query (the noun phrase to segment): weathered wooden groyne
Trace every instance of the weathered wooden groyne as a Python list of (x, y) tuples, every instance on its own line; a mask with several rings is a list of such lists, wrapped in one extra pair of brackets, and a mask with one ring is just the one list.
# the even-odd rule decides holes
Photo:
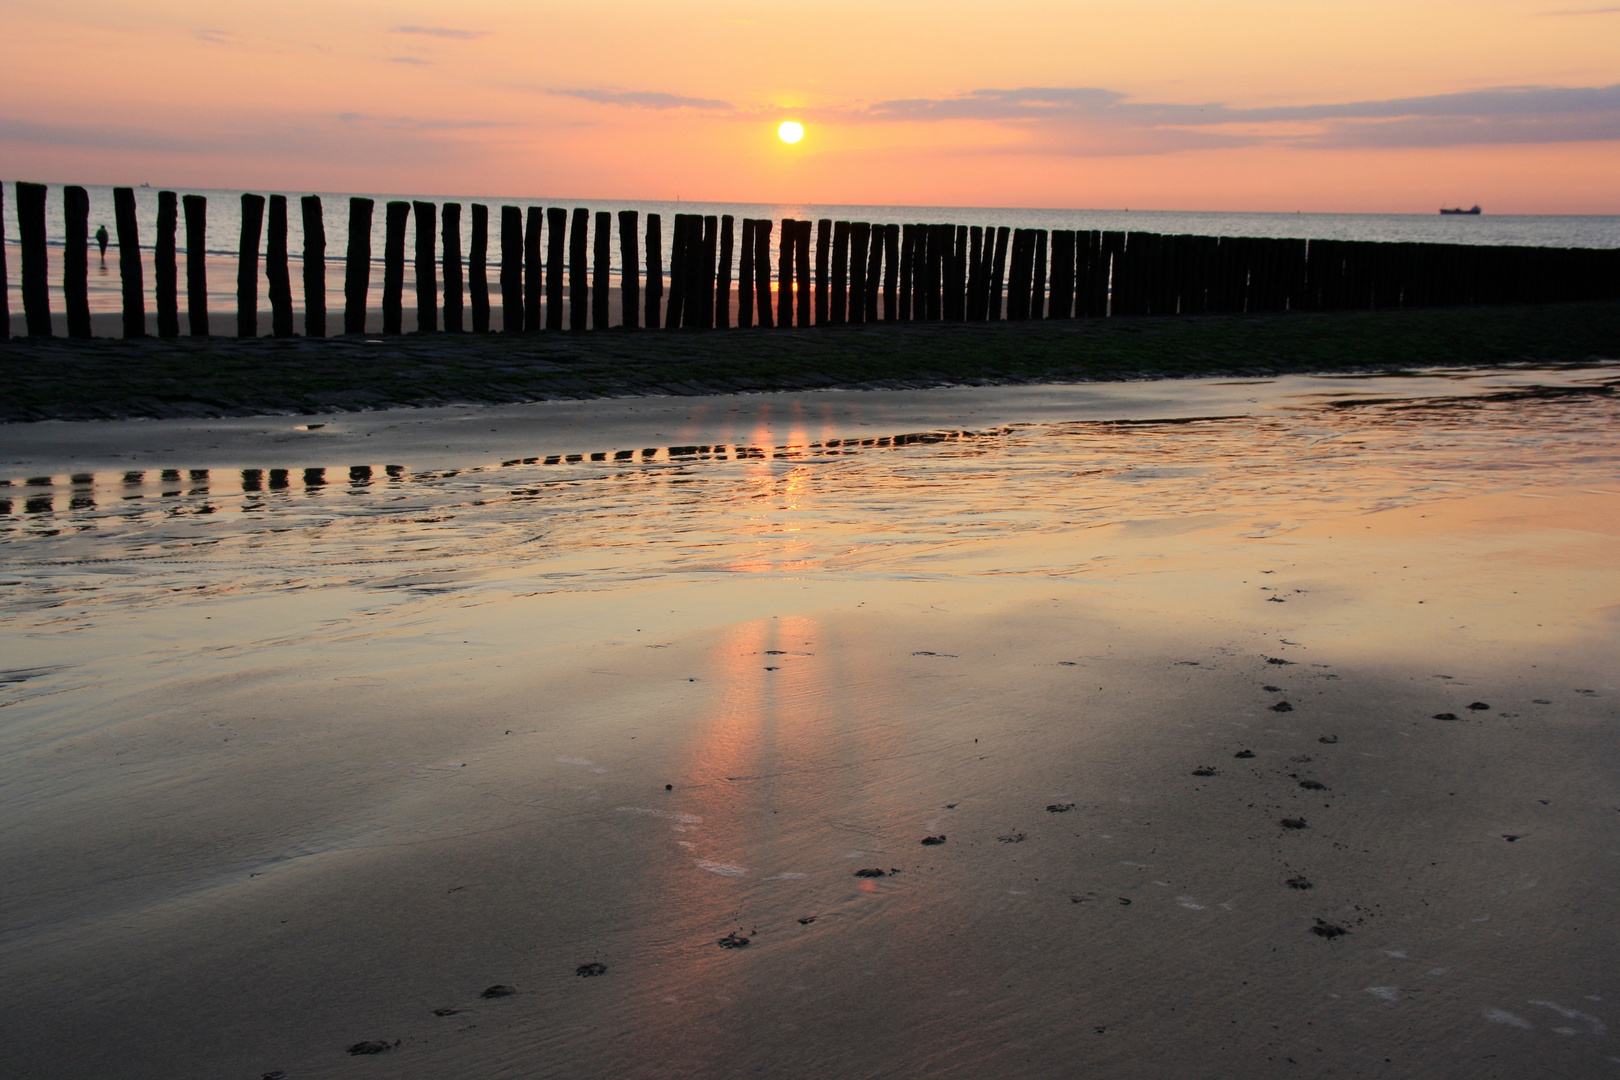
[[(497, 285), (504, 332), (670, 329), (782, 328), (903, 321), (973, 322), (1258, 312), (1323, 311), (1620, 299), (1620, 250), (1214, 236), (822, 220), (736, 220), (730, 215), (674, 214), (666, 270), (661, 215), (618, 212), (619, 264), (612, 265), (612, 215), (581, 208), (501, 206), (498, 219)], [(404, 333), (406, 236), (411, 230), (418, 332), (490, 332), (490, 207), (471, 203), (471, 244), (461, 251), (461, 203), (390, 201), (384, 209), (382, 333)], [(237, 286), (237, 334), (257, 336), (260, 260), (268, 285), (273, 337), (295, 334), (286, 196), (242, 194)], [(44, 184), (14, 185), (21, 251), (21, 291), (28, 335), (51, 335)], [(87, 291), (88, 198), (82, 186), (62, 189), (67, 242), (61, 268), (69, 337), (91, 336)], [(343, 333), (365, 333), (371, 280), (373, 199), (351, 198), (345, 259)], [(146, 335), (145, 296), (133, 189), (114, 190), (125, 337)], [(158, 336), (179, 336), (177, 194), (161, 191), (154, 248)], [(321, 199), (302, 197), (304, 334), (326, 336), (326, 243)], [(205, 259), (206, 199), (187, 193), (184, 206), (187, 327), (192, 337), (209, 335)], [(0, 247), (0, 335), (9, 329), (4, 248)], [(612, 279), (618, 277), (620, 322), (612, 323)]]

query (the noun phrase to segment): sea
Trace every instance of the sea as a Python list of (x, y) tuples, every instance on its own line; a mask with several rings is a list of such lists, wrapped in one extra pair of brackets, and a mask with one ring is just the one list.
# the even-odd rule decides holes
[[(584, 208), (613, 214), (612, 259), (619, 260), (618, 211), (635, 210), (642, 230), (650, 213), (662, 215), (666, 265), (673, 215), (683, 213), (771, 219), (826, 219), (894, 223), (944, 223), (1022, 228), (1133, 231), (1172, 234), (1603, 248), (1620, 247), (1620, 215), (1493, 215), (1272, 213), (1150, 210), (627, 201), (582, 198), (360, 193), (377, 202), (372, 224), (371, 308), (380, 305), (384, 232), (383, 202), (398, 200), (462, 204), (462, 251), (470, 248), (471, 203), (491, 206), (490, 281), (494, 287), (499, 256), (499, 206)], [(203, 194), (208, 200), (208, 294), (214, 333), (234, 333), (242, 191), (191, 188), (181, 194)], [(104, 260), (92, 246), (89, 275), (90, 304), (98, 335), (118, 333), (113, 317), (122, 310), (112, 186), (86, 186), (90, 202), (89, 232), (104, 224), (113, 237)], [(326, 240), (329, 327), (336, 333), (341, 318), (350, 193), (321, 192)], [(156, 331), (152, 242), (156, 232), (158, 188), (135, 188), (149, 331)], [(46, 203), (52, 312), (60, 323), (65, 308), (61, 286), (64, 231), (62, 185), (50, 184)], [(13, 185), (3, 184), (7, 291), (14, 335), (23, 333), (17, 220)], [(295, 308), (302, 309), (301, 255), (304, 243), (299, 198), (312, 192), (258, 192), (288, 196), (289, 238)], [(414, 329), (413, 223), (407, 239), (406, 330)], [(268, 284), (262, 271), (258, 277), (260, 333), (269, 332)], [(491, 322), (500, 326), (498, 297)], [(611, 278), (616, 285), (620, 268), (615, 261)], [(373, 310), (371, 321), (380, 323), (380, 311)], [(184, 220), (178, 241), (184, 245)]]

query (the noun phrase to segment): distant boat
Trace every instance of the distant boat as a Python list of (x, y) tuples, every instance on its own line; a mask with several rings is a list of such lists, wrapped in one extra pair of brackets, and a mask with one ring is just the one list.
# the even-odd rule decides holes
[(1478, 204), (1469, 209), (1453, 208), (1450, 209), (1442, 208), (1438, 212), (1443, 215), (1479, 215), (1483, 212)]

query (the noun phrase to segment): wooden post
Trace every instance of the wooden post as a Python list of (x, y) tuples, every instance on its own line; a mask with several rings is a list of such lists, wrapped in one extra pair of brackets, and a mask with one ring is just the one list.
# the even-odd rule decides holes
[(780, 327), (787, 328), (793, 326), (793, 281), (794, 271), (793, 248), (797, 235), (796, 220), (784, 218), (782, 226), (778, 265), (777, 322)]
[[(403, 282), (405, 258), (405, 238), (411, 203), (404, 201), (389, 201), (385, 207), (385, 233), (383, 307), (383, 333), (388, 334), (399, 334), (403, 332)], [(517, 317), (521, 326), (521, 308)]]
[(834, 325), (844, 324), (847, 320), (848, 300), (848, 267), (849, 261), (850, 223), (846, 221), (836, 221), (833, 227), (833, 239), (829, 322)]
[(290, 285), (288, 250), (288, 219), (286, 196), (273, 194), (269, 200), (269, 210), (266, 240), (266, 273), (269, 297), (272, 308), (272, 335), (279, 338), (292, 337), (294, 326)]
[(1013, 232), (1013, 264), (1008, 271), (1008, 320), (1019, 321), (1029, 318), (1029, 283), (1035, 269), (1035, 231), (1030, 228), (1016, 228)]
[(966, 294), (964, 317), (967, 322), (984, 321), (986, 293), (985, 271), (987, 264), (984, 258), (984, 229), (980, 226), (972, 226), (969, 230)]
[(883, 317), (885, 321), (899, 321), (899, 293), (900, 225), (891, 223), (883, 227), (884, 249), (884, 312)]
[(1029, 317), (1033, 319), (1044, 319), (1046, 309), (1047, 271), (1047, 254), (1048, 234), (1046, 230), (1034, 230), (1033, 241), (1033, 249), (1034, 259)]
[(621, 323), (627, 329), (638, 329), (640, 322), (640, 274), (638, 244), (639, 212), (635, 210), (621, 210), (618, 215), (621, 258)]
[(664, 287), (661, 245), (661, 223), (659, 214), (649, 213), (647, 223), (646, 244), (647, 274), (644, 324), (651, 330), (661, 327), (661, 304), (664, 292)]
[(966, 226), (954, 226), (946, 225), (945, 230), (945, 256), (943, 262), (943, 282), (942, 315), (948, 321), (964, 321), (966, 316), (965, 306), (966, 262), (968, 242), (968, 232)]
[(238, 258), (237, 293), (237, 337), (258, 337), (257, 310), (259, 245), (264, 219), (265, 201), (264, 196), (248, 193), (241, 196), (241, 225)]
[(413, 201), (415, 225), (414, 265), (418, 332), (436, 332), (438, 328), (438, 304), (436, 235), (438, 223), (437, 208), (433, 202)]
[(542, 327), (542, 298), (545, 279), (541, 252), (543, 208), (530, 206), (526, 211), (526, 230), (524, 236), (524, 311), (523, 329), (527, 332), (538, 332)]
[(689, 324), (685, 323), (686, 287), (688, 272), (691, 215), (679, 213), (674, 215), (671, 242), (669, 295), (665, 320), (665, 328), (676, 329)]
[(914, 266), (915, 226), (911, 224), (906, 224), (900, 227), (900, 249), (898, 313), (900, 321), (910, 321), (912, 317), (913, 271)]
[(987, 308), (987, 318), (991, 321), (1001, 321), (1004, 317), (1004, 285), (1007, 263), (1010, 231), (1008, 227), (1002, 226), (996, 228), (995, 243), (992, 252), (987, 231), (986, 242), (987, 253), (991, 259), (991, 267), (988, 276), (989, 294)]
[(364, 334), (366, 329), (367, 306), (371, 266), (371, 235), (374, 200), (351, 196), (345, 264), (345, 297), (344, 334)]
[(913, 321), (927, 321), (927, 264), (929, 257), (928, 250), (932, 234), (931, 226), (918, 222), (914, 227), (914, 240), (912, 256), (912, 299), (911, 312)]
[(701, 328), (712, 328), (714, 324), (714, 303), (716, 270), (718, 219), (713, 214), (695, 218), (693, 228), (697, 242), (688, 246), (693, 257), (692, 272), (688, 286), (688, 324)]
[[(10, 326), (9, 283), (5, 242), (4, 214), (0, 211), (0, 341), (10, 340)], [(3, 186), (0, 186), (0, 203), (3, 203)]]
[(755, 219), (745, 218), (742, 223), (740, 242), (738, 285), (738, 306), (737, 323), (740, 328), (750, 328), (754, 325), (755, 289)]
[(954, 230), (951, 225), (937, 224), (931, 226), (928, 253), (928, 265), (926, 270), (927, 301), (926, 308), (930, 321), (939, 321), (944, 317), (943, 302), (943, 276), (945, 268), (945, 261), (949, 254)]
[(848, 299), (846, 321), (852, 324), (864, 323), (866, 314), (865, 298), (866, 294), (867, 258), (871, 226), (866, 222), (851, 222), (849, 229), (849, 266)]
[(45, 216), (47, 187), (42, 184), (19, 182), (14, 185), (21, 251), (21, 285), (27, 335), (31, 337), (50, 337), (53, 333), (49, 304), (47, 250)]
[(1071, 230), (1054, 230), (1051, 235), (1051, 292), (1046, 316), (1051, 319), (1067, 319), (1073, 316), (1075, 249), (1075, 232)]
[(887, 230), (881, 225), (873, 225), (871, 229), (868, 245), (868, 259), (864, 274), (865, 286), (863, 301), (864, 312), (863, 317), (865, 322), (875, 322), (879, 320), (878, 301), (882, 280), (884, 238)]
[(521, 333), (525, 327), (522, 285), (523, 219), (521, 208), (514, 206), (501, 206), (501, 256), (499, 282), (502, 300), (503, 333)]
[(811, 222), (807, 219), (801, 219), (796, 224), (795, 249), (797, 292), (797, 319), (799, 327), (807, 327), (811, 325), (812, 306), (810, 242), (811, 238)]
[(159, 191), (154, 252), (155, 302), (157, 314), (157, 329), (159, 338), (179, 337), (178, 302), (178, 271), (176, 253), (178, 218), (178, 197), (175, 191)]
[(87, 285), (89, 236), (88, 227), (89, 200), (86, 188), (68, 185), (63, 190), (65, 237), (63, 261), (63, 288), (66, 312), (67, 333), (70, 338), (90, 338), (92, 334)]
[(589, 308), (588, 267), (588, 231), (590, 214), (587, 208), (574, 208), (569, 237), (569, 284), (570, 330), (582, 331), (587, 328)]
[(713, 323), (715, 327), (726, 329), (731, 327), (731, 298), (732, 264), (734, 252), (734, 219), (732, 215), (723, 215), (721, 219)]
[(442, 205), (441, 215), (442, 264), (444, 285), (443, 314), (444, 331), (451, 333), (464, 333), (463, 268), (461, 242), (461, 204), (453, 202)]
[(489, 314), (490, 310), (487, 274), (488, 252), (488, 205), (475, 203), (471, 205), (472, 214), (469, 259), (469, 288), (472, 317), (472, 330), (474, 334), (488, 333), (490, 326)]
[(119, 248), (119, 265), (122, 288), (123, 336), (127, 338), (140, 338), (146, 335), (145, 324), (143, 269), (140, 256), (134, 191), (130, 188), (114, 188), (115, 222)]
[(565, 263), (566, 259), (567, 211), (559, 206), (546, 209), (547, 246), (546, 281), (546, 311), (544, 323), (547, 330), (563, 330), (564, 323)]
[(755, 247), (756, 300), (757, 304), (758, 323), (761, 328), (768, 329), (773, 327), (771, 300), (770, 242), (773, 223), (767, 218), (756, 221), (754, 233)]
[(826, 325), (829, 319), (829, 267), (831, 252), (833, 225), (831, 219), (818, 219), (816, 230), (815, 283), (814, 287), (815, 321), (816, 325)]
[(327, 336), (325, 238), (322, 201), (318, 195), (306, 195), (301, 198), (301, 211), (304, 237), (302, 274), (305, 302), (305, 336), (309, 338), (323, 338)]
[(592, 312), (592, 324), (595, 329), (607, 329), (610, 325), (610, 290), (612, 217), (609, 212), (602, 211), (595, 214), (595, 225), (593, 253)]

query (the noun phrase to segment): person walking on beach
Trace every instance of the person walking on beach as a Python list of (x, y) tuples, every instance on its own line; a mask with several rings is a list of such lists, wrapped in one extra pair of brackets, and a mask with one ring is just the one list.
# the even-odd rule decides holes
[(98, 227), (95, 238), (99, 246), (101, 261), (104, 266), (105, 263), (105, 256), (109, 241), (109, 234), (104, 224)]

